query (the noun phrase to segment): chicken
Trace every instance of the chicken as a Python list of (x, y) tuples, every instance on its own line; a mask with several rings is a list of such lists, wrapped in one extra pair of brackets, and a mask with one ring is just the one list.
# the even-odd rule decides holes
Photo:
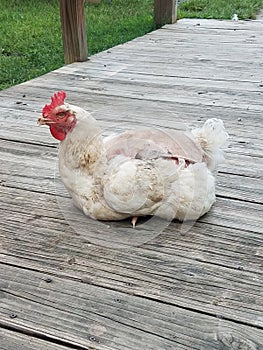
[(86, 111), (79, 107), (65, 103), (66, 93), (60, 90), (51, 97), (51, 103), (44, 106), (41, 117), (37, 120), (40, 125), (48, 125), (52, 136), (60, 141), (59, 154), (59, 171), (62, 180), (72, 198), (75, 205), (92, 218), (100, 220), (121, 220), (132, 216), (132, 225), (135, 226), (138, 217), (147, 215), (156, 216), (169, 220), (177, 219), (181, 221), (197, 219), (208, 211), (215, 201), (215, 179), (212, 172), (224, 158), (222, 148), (228, 137), (222, 121), (218, 119), (208, 119), (201, 128), (186, 132), (172, 130), (168, 132), (163, 130), (147, 129), (130, 130), (120, 134), (107, 137), (103, 137), (97, 121)]

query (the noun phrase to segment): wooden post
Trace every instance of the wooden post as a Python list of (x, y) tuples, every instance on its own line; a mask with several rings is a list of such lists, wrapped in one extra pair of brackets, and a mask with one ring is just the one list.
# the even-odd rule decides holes
[(88, 57), (87, 42), (86, 26), (85, 15), (85, 0), (60, 0), (60, 13), (62, 28), (62, 34), (64, 50), (64, 59), (66, 64), (78, 61), (86, 61)]
[(170, 24), (175, 22), (176, 20), (177, 6), (178, 1), (176, 0), (154, 0), (155, 23), (157, 28), (161, 27), (165, 24)]

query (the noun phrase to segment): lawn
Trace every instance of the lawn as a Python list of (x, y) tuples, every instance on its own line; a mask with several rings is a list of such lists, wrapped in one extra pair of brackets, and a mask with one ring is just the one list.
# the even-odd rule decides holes
[[(59, 0), (0, 0), (0, 90), (30, 79), (55, 69), (63, 65), (63, 49), (62, 44), (59, 11)], [(153, 0), (111, 0), (110, 6), (106, 0), (99, 5), (87, 4), (86, 9), (89, 55), (96, 53), (144, 34), (154, 29), (153, 16)], [(180, 3), (178, 14), (179, 18), (186, 17), (221, 18), (230, 19), (235, 12), (240, 18), (254, 18), (257, 10), (263, 7), (263, 0), (187, 0)]]
[(233, 14), (237, 14), (240, 19), (255, 19), (257, 11), (263, 7), (263, 0), (189, 0), (181, 2), (179, 9), (178, 18), (204, 18), (227, 19), (231, 19), (233, 16)]
[[(59, 0), (0, 0), (0, 90), (38, 76), (62, 66), (64, 62), (59, 11)], [(153, 11), (152, 0), (112, 0), (111, 6), (106, 2), (108, 1), (104, 0), (100, 5), (87, 4), (86, 9), (89, 55), (106, 49), (113, 46), (127, 41), (153, 30)]]

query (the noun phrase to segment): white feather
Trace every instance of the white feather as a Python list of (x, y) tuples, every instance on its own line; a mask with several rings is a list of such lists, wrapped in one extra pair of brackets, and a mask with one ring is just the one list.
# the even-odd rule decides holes
[[(100, 220), (119, 220), (130, 216), (155, 215), (168, 219), (191, 220), (196, 219), (207, 212), (215, 201), (215, 182), (211, 171), (223, 158), (222, 148), (228, 136), (220, 119), (210, 119), (200, 128), (193, 130), (191, 138), (184, 134), (174, 133), (175, 141), (173, 145), (170, 135), (165, 148), (165, 133), (161, 134), (141, 131), (137, 134), (134, 130), (137, 147), (141, 144), (147, 144), (147, 152), (140, 152), (140, 157), (136, 160), (137, 149), (134, 153), (124, 147), (112, 147), (116, 138), (109, 138), (111, 144), (110, 157), (107, 155), (106, 144), (103, 140), (100, 130), (94, 118), (88, 113), (78, 107), (69, 106), (77, 118), (77, 124), (61, 143), (59, 154), (59, 161), (61, 178), (72, 197), (75, 205), (82, 209), (85, 214)], [(121, 135), (120, 140), (129, 140), (125, 145), (131, 147), (133, 132)], [(163, 139), (158, 144), (158, 135)], [(151, 155), (149, 159), (145, 159), (146, 155)], [(121, 154), (117, 155), (121, 148)], [(147, 137), (152, 139), (147, 141)]]
[(212, 118), (207, 120), (202, 127), (192, 130), (192, 133), (196, 140), (201, 146), (205, 154), (205, 161), (210, 170), (214, 170), (220, 163), (224, 161), (224, 156), (222, 148), (226, 143), (229, 136), (225, 129), (223, 122), (221, 119)]

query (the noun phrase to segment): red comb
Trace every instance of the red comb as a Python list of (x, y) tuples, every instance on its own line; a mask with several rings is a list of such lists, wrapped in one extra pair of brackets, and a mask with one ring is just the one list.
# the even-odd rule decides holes
[(59, 91), (55, 93), (54, 94), (51, 98), (51, 103), (44, 106), (42, 110), (42, 115), (45, 116), (49, 115), (52, 111), (55, 108), (64, 104), (64, 101), (66, 97), (66, 93), (63, 91)]

